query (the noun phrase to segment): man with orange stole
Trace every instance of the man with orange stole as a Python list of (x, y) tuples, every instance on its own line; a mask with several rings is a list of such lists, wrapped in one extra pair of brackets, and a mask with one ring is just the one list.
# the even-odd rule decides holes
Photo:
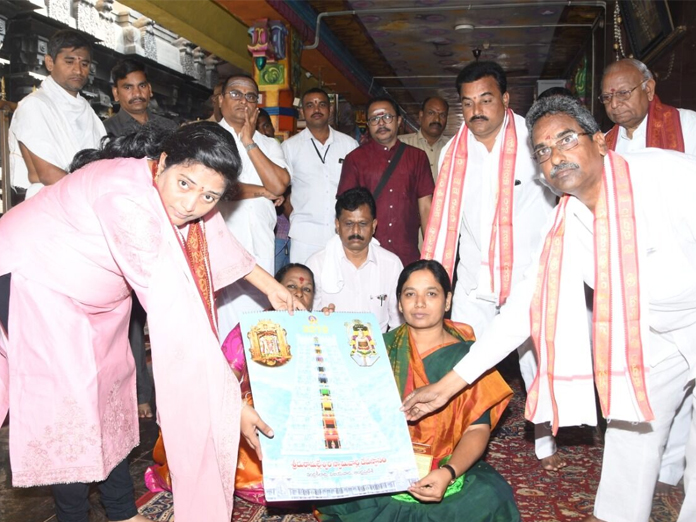
[[(538, 264), (513, 291), (505, 308), (457, 367), (437, 383), (415, 391), (403, 404), (409, 418), (417, 418), (440, 406), (532, 335), (540, 368), (528, 396), (526, 416), (534, 422), (551, 422), (553, 427), (596, 423), (595, 385), (604, 417), (608, 419), (601, 477), (592, 514), (585, 522), (648, 522), (664, 446), (677, 409), (692, 389), (696, 356), (696, 215), (693, 211), (693, 195), (696, 191), (696, 159), (676, 152), (653, 149), (623, 156), (608, 150), (605, 139), (589, 111), (573, 98), (558, 96), (537, 101), (526, 117), (535, 156), (548, 183), (564, 195), (548, 225)], [(679, 521), (696, 520), (696, 424), (692, 423), (687, 449), (686, 498)], [(586, 319), (584, 284), (594, 288), (594, 311), (591, 340)]]
[(612, 63), (606, 68), (602, 81), (602, 92), (598, 98), (604, 105), (607, 116), (616, 124), (605, 136), (608, 148), (620, 153), (637, 151), (650, 147), (673, 150), (696, 156), (696, 112), (684, 109), (678, 109), (662, 103), (655, 92), (656, 83), (648, 67), (638, 60), (629, 58)]
[[(422, 258), (437, 260), (443, 264), (452, 279), (456, 269), (457, 281), (454, 293), (452, 319), (472, 326), (477, 337), (481, 336), (505, 303), (507, 297), (533, 259), (532, 255), (541, 241), (540, 231), (554, 204), (553, 195), (540, 183), (528, 144), (528, 134), (522, 117), (514, 114), (509, 107), (506, 76), (499, 64), (492, 62), (474, 62), (464, 68), (457, 77), (457, 90), (461, 97), (465, 123), (440, 154), (440, 168), (430, 216), (424, 237)], [(556, 470), (565, 464), (556, 451), (555, 441), (547, 427), (537, 426), (535, 430), (535, 452), (545, 470)], [(528, 389), (536, 372), (536, 364), (529, 343), (521, 343), (519, 351), (521, 373)]]
[[(662, 103), (655, 92), (655, 81), (652, 74), (645, 64), (635, 59), (624, 59), (607, 66), (602, 81), (602, 92), (599, 99), (604, 105), (607, 116), (616, 124), (604, 137), (609, 148), (620, 153), (640, 151), (647, 147), (652, 147), (683, 152), (696, 156), (696, 112), (684, 109), (678, 109)], [(671, 485), (676, 487), (683, 475), (685, 462), (685, 447), (691, 419), (691, 404), (689, 398), (679, 410), (673, 423), (663, 457), (658, 483), (658, 492), (666, 492)]]

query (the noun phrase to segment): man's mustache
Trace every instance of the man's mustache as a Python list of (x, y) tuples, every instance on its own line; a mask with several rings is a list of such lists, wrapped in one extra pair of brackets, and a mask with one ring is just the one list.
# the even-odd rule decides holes
[(479, 120), (485, 121), (489, 121), (489, 120), (486, 116), (482, 115), (475, 115), (477, 116), (473, 116), (470, 120), (471, 122)]
[(129, 103), (144, 102), (146, 102), (147, 101), (143, 98), (134, 98), (130, 100)]
[(575, 163), (562, 163), (554, 167), (553, 167), (549, 175), (551, 179), (554, 179), (560, 171), (572, 169), (578, 169), (581, 167)]
[(356, 239), (362, 241), (364, 241), (364, 237), (359, 235), (360, 234), (353, 234), (348, 237), (348, 241)]
[(324, 115), (320, 112), (316, 112), (312, 114), (312, 118), (313, 117), (317, 115), (322, 116)]
[(430, 127), (436, 126), (440, 128), (442, 128), (442, 124), (438, 121), (437, 121), (430, 123)]

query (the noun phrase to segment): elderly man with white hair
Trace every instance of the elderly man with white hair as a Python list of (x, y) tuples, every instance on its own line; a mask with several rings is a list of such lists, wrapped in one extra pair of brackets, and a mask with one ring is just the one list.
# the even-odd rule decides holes
[(685, 109), (678, 109), (662, 103), (655, 91), (656, 83), (652, 74), (645, 64), (635, 59), (628, 58), (612, 63), (606, 68), (602, 80), (602, 92), (598, 98), (604, 105), (608, 117), (616, 124), (606, 135), (607, 147), (620, 153), (637, 151), (648, 147), (652, 147), (680, 151), (696, 156), (696, 112)]
[[(602, 92), (598, 99), (604, 104), (606, 113), (616, 125), (606, 134), (605, 139), (609, 148), (620, 153), (641, 151), (647, 147), (652, 147), (680, 151), (696, 156), (696, 112), (685, 109), (679, 109), (663, 104), (655, 92), (656, 83), (651, 72), (645, 64), (635, 59), (627, 58), (611, 64), (605, 70), (602, 81)], [(678, 484), (684, 472), (685, 458), (685, 447), (691, 420), (691, 402), (688, 398), (679, 411), (673, 423), (665, 450), (657, 486), (657, 493), (666, 493), (670, 487)]]

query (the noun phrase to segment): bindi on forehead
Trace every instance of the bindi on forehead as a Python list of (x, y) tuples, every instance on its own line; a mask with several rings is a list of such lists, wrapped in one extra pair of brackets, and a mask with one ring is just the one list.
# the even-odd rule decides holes
[(303, 283), (305, 280), (305, 278), (301, 276), (299, 278), (300, 283)]

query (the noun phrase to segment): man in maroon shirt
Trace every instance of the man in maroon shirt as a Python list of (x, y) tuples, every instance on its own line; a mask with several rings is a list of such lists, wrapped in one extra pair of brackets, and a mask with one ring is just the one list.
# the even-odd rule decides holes
[[(418, 228), (426, 228), (434, 189), (434, 184), (427, 155), (420, 149), (404, 144), (396, 138), (401, 121), (396, 103), (388, 97), (375, 97), (368, 102), (366, 111), (370, 140), (346, 156), (344, 161), (337, 194), (358, 186), (366, 187), (375, 195), (376, 188), (381, 187), (376, 195), (378, 227), (375, 236), (383, 247), (397, 255), (405, 266), (420, 258), (418, 243)], [(398, 158), (397, 162), (386, 182), (382, 181), (389, 165)]]

